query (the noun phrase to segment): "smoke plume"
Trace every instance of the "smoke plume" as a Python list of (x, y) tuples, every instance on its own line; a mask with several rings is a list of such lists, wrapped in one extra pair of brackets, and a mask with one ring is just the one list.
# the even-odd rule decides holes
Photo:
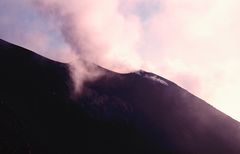
[(140, 68), (140, 58), (136, 51), (141, 39), (141, 27), (139, 19), (136, 15), (125, 15), (120, 10), (120, 0), (104, 0), (100, 1), (90, 0), (80, 0), (82, 1), (74, 0), (65, 1), (49, 0), (35, 0), (34, 3), (37, 8), (45, 15), (52, 19), (60, 30), (65, 42), (69, 44), (73, 52), (78, 56), (84, 59), (118, 71), (124, 71), (128, 68)]
[(140, 68), (141, 61), (139, 56), (136, 51), (141, 39), (141, 27), (139, 19), (136, 15), (130, 14), (124, 14), (120, 9), (120, 0), (104, 0), (100, 1), (90, 0), (80, 0), (82, 1), (74, 0), (65, 1), (47, 0), (34, 0), (33, 5), (44, 15), (55, 22), (56, 25), (59, 29), (66, 43), (70, 46), (73, 53), (71, 55), (76, 55), (75, 61), (72, 63), (74, 78), (79, 90), (79, 87), (85, 79), (89, 80), (90, 76), (98, 76), (95, 74), (102, 74), (91, 68), (81, 66), (83, 66), (79, 59), (83, 59), (87, 61), (96, 63), (112, 70), (124, 72)]

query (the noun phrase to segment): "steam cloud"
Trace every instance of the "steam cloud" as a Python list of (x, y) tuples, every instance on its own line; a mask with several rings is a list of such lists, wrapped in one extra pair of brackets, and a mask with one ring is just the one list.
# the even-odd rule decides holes
[(136, 52), (137, 50), (137, 43), (139, 43), (141, 35), (141, 27), (139, 19), (136, 15), (123, 14), (120, 9), (120, 0), (104, 0), (100, 1), (90, 0), (83, 0), (79, 1), (75, 0), (64, 1), (48, 0), (35, 0), (33, 4), (45, 15), (50, 17), (55, 22), (61, 33), (66, 43), (69, 44), (73, 52), (71, 55), (75, 54), (76, 59), (73, 63), (73, 76), (78, 90), (84, 80), (92, 79), (92, 76), (97, 76), (102, 73), (96, 69), (82, 66), (79, 58), (92, 62), (94, 62), (110, 69), (117, 71), (125, 71), (140, 68), (140, 58)]
[(68, 43), (75, 54), (84, 59), (95, 62), (109, 68), (119, 71), (124, 71), (128, 68), (139, 68), (140, 62), (140, 58), (136, 52), (137, 46), (141, 38), (141, 27), (138, 16), (132, 15), (125, 15), (120, 12), (120, 0), (103, 0), (99, 1), (91, 0), (80, 0), (82, 1), (74, 0), (65, 1), (49, 0), (35, 0), (34, 3), (36, 7), (40, 9), (42, 13), (51, 17), (59, 28), (66, 43)]
[[(240, 85), (240, 81), (238, 77), (240, 74), (239, 62), (240, 36), (239, 8), (240, 4), (239, 0), (180, 0), (76, 0), (9, 0), (4, 2), (0, 0), (0, 36), (18, 44), (29, 48), (51, 58), (62, 61), (73, 61), (75, 69), (73, 77), (81, 81), (84, 79), (78, 74), (86, 74), (95, 72), (95, 69), (90, 66), (90, 71), (79, 68), (80, 65), (76, 59), (81, 58), (96, 63), (109, 69), (122, 72), (126, 72), (138, 69), (147, 69), (163, 76), (175, 82), (204, 99), (219, 109), (239, 120), (239, 106), (240, 98), (238, 93)], [(22, 17), (20, 13), (25, 11), (26, 14), (34, 14), (32, 16)], [(102, 73), (98, 72), (94, 78)], [(83, 78), (88, 78), (88, 74)]]

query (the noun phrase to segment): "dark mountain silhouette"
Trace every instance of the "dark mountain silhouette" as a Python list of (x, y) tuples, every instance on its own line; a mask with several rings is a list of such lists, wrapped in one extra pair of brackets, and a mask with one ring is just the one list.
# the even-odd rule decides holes
[(73, 87), (73, 83), (70, 76), (69, 65), (50, 60), (18, 46), (0, 40), (0, 154), (7, 154), (107, 154), (152, 154), (167, 153), (222, 154), (240, 153), (240, 127), (239, 123), (183, 89), (171, 82), (154, 74), (142, 71), (125, 74), (120, 74), (106, 70), (104, 75), (95, 81), (85, 83), (82, 93), (77, 97), (72, 95)]

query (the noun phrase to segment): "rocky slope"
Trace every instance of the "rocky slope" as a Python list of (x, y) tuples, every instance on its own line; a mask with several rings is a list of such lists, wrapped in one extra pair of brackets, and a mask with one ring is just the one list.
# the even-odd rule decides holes
[(0, 41), (0, 144), (0, 154), (16, 153), (39, 154), (78, 154), (82, 153), (87, 154), (91, 153), (102, 154), (143, 154), (176, 153), (188, 153), (201, 154), (240, 153), (240, 127), (239, 123), (188, 92), (170, 81), (151, 73), (141, 71), (125, 74), (120, 74), (106, 70), (104, 75), (99, 78), (95, 81), (85, 83), (81, 95), (74, 98), (72, 94), (73, 88), (73, 83), (70, 76), (69, 65), (50, 60), (25, 49), (1, 40)]

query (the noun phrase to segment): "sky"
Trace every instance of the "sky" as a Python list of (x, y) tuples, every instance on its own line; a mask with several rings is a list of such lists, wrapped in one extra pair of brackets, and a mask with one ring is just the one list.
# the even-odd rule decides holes
[(238, 77), (240, 74), (240, 21), (239, 0), (136, 0), (0, 0), (0, 38), (4, 39), (34, 51), (42, 55), (55, 60), (65, 62), (70, 62), (79, 57), (89, 60), (107, 68), (119, 72), (127, 72), (142, 69), (153, 72), (170, 80), (206, 101), (223, 112), (240, 121), (240, 96), (238, 93), (240, 90), (240, 81)]

